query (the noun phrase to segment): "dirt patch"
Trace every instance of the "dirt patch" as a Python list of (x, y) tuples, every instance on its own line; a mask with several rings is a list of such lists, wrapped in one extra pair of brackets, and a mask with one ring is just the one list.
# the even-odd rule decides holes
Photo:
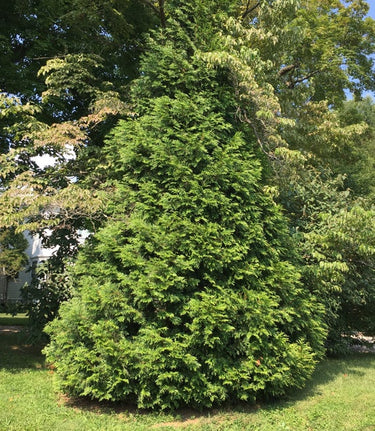
[(187, 419), (178, 421), (165, 422), (157, 424), (151, 426), (152, 429), (156, 429), (164, 427), (176, 427), (183, 428), (191, 425), (195, 425), (205, 420), (205, 418), (193, 418), (191, 419)]
[[(129, 402), (121, 402), (99, 401), (94, 400), (84, 397), (71, 397), (65, 394), (60, 393), (58, 397), (58, 405), (70, 408), (77, 412), (82, 411), (89, 411), (98, 414), (102, 414), (115, 413), (119, 419), (125, 422), (135, 421), (137, 416), (150, 415), (150, 410), (136, 408), (136, 405)], [(157, 429), (165, 427), (178, 428), (184, 428), (193, 425), (206, 423), (209, 419), (209, 418), (218, 414), (218, 410), (212, 409), (205, 413), (203, 412), (199, 412), (193, 409), (181, 409), (183, 408), (177, 410), (176, 414), (177, 416), (175, 420), (157, 423), (149, 426), (149, 429)]]

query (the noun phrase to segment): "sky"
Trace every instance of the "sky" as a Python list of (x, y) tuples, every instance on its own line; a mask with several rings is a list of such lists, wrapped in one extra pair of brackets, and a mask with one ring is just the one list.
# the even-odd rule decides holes
[(375, 19), (375, 0), (369, 0), (367, 1), (370, 7), (369, 15), (373, 18)]

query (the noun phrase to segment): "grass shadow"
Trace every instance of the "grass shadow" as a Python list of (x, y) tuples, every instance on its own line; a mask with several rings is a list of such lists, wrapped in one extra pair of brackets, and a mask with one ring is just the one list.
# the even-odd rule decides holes
[(31, 344), (29, 340), (29, 335), (26, 328), (20, 329), (11, 328), (7, 331), (2, 331), (0, 334), (0, 369), (6, 369), (13, 372), (21, 371), (27, 369), (40, 369), (44, 368), (45, 360), (41, 351), (44, 346), (40, 345)]
[[(262, 409), (267, 411), (284, 409), (292, 406), (298, 402), (322, 395), (321, 388), (328, 384), (339, 376), (347, 377), (353, 375), (360, 377), (366, 375), (366, 370), (373, 369), (375, 362), (375, 353), (370, 353), (354, 352), (342, 358), (327, 358), (318, 364), (311, 378), (302, 389), (289, 389), (284, 396), (279, 398), (263, 400), (257, 404), (257, 409)], [(243, 404), (232, 407), (234, 412), (249, 413), (254, 410), (254, 406)]]
[(286, 400), (290, 400), (297, 401), (307, 397), (318, 395), (320, 394), (319, 387), (328, 383), (340, 375), (346, 376), (353, 375), (362, 376), (366, 374), (365, 370), (374, 367), (375, 354), (367, 353), (354, 352), (344, 357), (338, 358), (328, 358), (319, 363), (316, 368), (311, 379), (306, 383), (305, 387), (299, 390), (288, 391), (285, 397)]
[[(199, 410), (194, 408), (182, 407), (174, 411), (163, 411), (159, 412), (148, 409), (142, 409), (137, 407), (135, 403), (127, 402), (120, 402), (98, 401), (92, 400), (88, 398), (81, 398), (69, 397), (65, 395), (59, 395), (59, 405), (70, 408), (75, 411), (88, 412), (100, 415), (112, 415), (114, 414), (127, 417), (131, 416), (136, 417), (152, 417), (156, 418), (158, 423), (150, 425), (149, 429), (155, 429), (165, 427), (175, 427), (193, 425), (196, 423), (214, 418), (219, 415), (223, 414), (224, 410), (235, 412), (235, 409), (225, 406)], [(258, 407), (253, 405), (249, 409), (256, 411)]]

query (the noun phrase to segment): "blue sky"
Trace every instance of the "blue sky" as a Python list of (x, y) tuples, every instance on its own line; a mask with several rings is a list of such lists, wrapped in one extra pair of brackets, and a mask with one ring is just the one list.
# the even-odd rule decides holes
[(370, 10), (369, 15), (373, 18), (375, 19), (375, 0), (369, 0), (367, 1), (370, 6)]

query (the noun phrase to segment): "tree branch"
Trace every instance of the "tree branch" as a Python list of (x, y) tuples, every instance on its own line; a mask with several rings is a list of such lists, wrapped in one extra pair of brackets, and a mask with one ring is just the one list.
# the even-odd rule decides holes
[(33, 60), (37, 61), (42, 60), (51, 60), (57, 58), (65, 58), (66, 56), (66, 54), (62, 54), (62, 55), (49, 56), (33, 57), (30, 59)]
[(158, 3), (158, 7), (154, 5), (151, 1), (152, 0), (142, 0), (144, 4), (145, 4), (152, 9), (155, 14), (160, 18), (161, 25), (164, 29), (166, 26), (166, 20), (164, 4), (165, 4), (165, 0), (159, 0)]
[(260, 134), (259, 134), (257, 129), (253, 122), (247, 117), (247, 114), (245, 110), (238, 107), (237, 110), (236, 114), (240, 121), (242, 121), (250, 125), (253, 131), (259, 146), (261, 150), (269, 159), (274, 160), (278, 160), (274, 153), (266, 150), (265, 146), (262, 141)]
[(159, 9), (149, 0), (142, 0), (144, 4), (145, 3), (148, 6), (159, 16)]
[(253, 11), (258, 7), (260, 6), (260, 1), (255, 4), (255, 5), (250, 8), (249, 7), (249, 1), (248, 1), (245, 12), (242, 15), (242, 19), (244, 19)]
[(298, 66), (296, 64), (292, 64), (284, 67), (279, 70), (278, 75), (281, 76), (285, 75), (286, 74), (295, 70)]
[(289, 89), (293, 89), (294, 88), (296, 84), (302, 83), (304, 81), (309, 79), (315, 75), (321, 72), (320, 70), (316, 70), (300, 78), (287, 82), (286, 84)]
[(161, 25), (164, 29), (166, 26), (166, 20), (164, 4), (165, 4), (165, 0), (159, 0), (159, 14), (161, 22)]

